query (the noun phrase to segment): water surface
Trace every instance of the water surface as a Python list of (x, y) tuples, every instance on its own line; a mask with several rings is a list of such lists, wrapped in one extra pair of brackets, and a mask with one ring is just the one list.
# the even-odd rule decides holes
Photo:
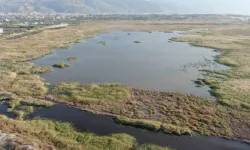
[(70, 122), (78, 131), (85, 132), (92, 132), (98, 135), (110, 135), (116, 133), (126, 133), (135, 137), (140, 144), (150, 143), (162, 146), (167, 146), (172, 148), (176, 150), (249, 150), (250, 146), (246, 144), (242, 143), (238, 141), (231, 141), (216, 137), (208, 137), (197, 135), (193, 137), (189, 136), (179, 136), (169, 135), (162, 133), (158, 133), (127, 126), (125, 126), (114, 123), (112, 117), (102, 115), (98, 115), (74, 108), (61, 104), (57, 104), (51, 108), (43, 109), (39, 109), (33, 114), (29, 116), (29, 118), (40, 117), (60, 121), (66, 122)]
[[(56, 63), (65, 62), (71, 65), (69, 68), (61, 69), (55, 69), (50, 73), (42, 75), (47, 81), (53, 84), (57, 84), (61, 82), (68, 81), (79, 82), (83, 84), (96, 83), (121, 83), (132, 87), (145, 88), (151, 90), (155, 90), (167, 92), (179, 92), (192, 94), (204, 97), (211, 97), (207, 87), (201, 88), (197, 88), (193, 82), (193, 80), (202, 77), (202, 72), (198, 71), (200, 69), (222, 69), (224, 66), (218, 64), (214, 64), (201, 68), (190, 67), (183, 71), (183, 67), (192, 64), (203, 63), (208, 60), (213, 62), (214, 58), (218, 53), (208, 48), (194, 47), (187, 43), (173, 42), (169, 42), (169, 39), (180, 35), (176, 32), (172, 33), (154, 32), (150, 33), (144, 32), (134, 32), (112, 31), (112, 32), (99, 35), (93, 38), (84, 40), (82, 43), (76, 43), (72, 44), (66, 49), (55, 49), (55, 53), (48, 55), (43, 58), (33, 61), (36, 64), (44, 66), (51, 66)], [(76, 61), (67, 62), (67, 58), (72, 56), (73, 57), (78, 57)], [(141, 43), (136, 43), (133, 41), (138, 41)]]

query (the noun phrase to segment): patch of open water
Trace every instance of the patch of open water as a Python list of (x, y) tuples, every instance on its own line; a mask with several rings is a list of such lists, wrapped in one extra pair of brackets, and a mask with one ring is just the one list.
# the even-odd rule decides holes
[(239, 141), (233, 141), (220, 138), (216, 137), (208, 137), (197, 135), (193, 137), (189, 136), (177, 136), (160, 133), (153, 132), (136, 128), (117, 124), (114, 122), (112, 117), (102, 115), (98, 115), (75, 108), (70, 107), (63, 104), (57, 104), (51, 108), (45, 109), (39, 109), (33, 114), (28, 117), (31, 119), (37, 117), (41, 117), (58, 121), (69, 122), (80, 132), (92, 132), (98, 135), (108, 135), (116, 133), (126, 133), (135, 137), (140, 144), (150, 143), (162, 146), (167, 146), (176, 150), (250, 150), (250, 145), (248, 145)]
[[(212, 98), (208, 91), (209, 87), (197, 88), (193, 81), (198, 78), (202, 78), (202, 73), (198, 69), (222, 69), (226, 68), (225, 66), (218, 64), (213, 61), (215, 56), (220, 54), (210, 49), (199, 47), (194, 47), (187, 43), (175, 42), (168, 41), (173, 37), (180, 36), (178, 32), (169, 33), (159, 32), (154, 32), (150, 33), (144, 32), (134, 32), (112, 31), (108, 33), (101, 34), (93, 38), (83, 40), (83, 42), (71, 44), (67, 49), (55, 49), (55, 52), (40, 59), (33, 61), (35, 64), (43, 66), (51, 66), (56, 63), (65, 62), (71, 65), (69, 68), (60, 69), (54, 68), (53, 72), (42, 75), (46, 80), (52, 84), (57, 84), (61, 82), (67, 82), (71, 81), (75, 82), (79, 82), (83, 84), (96, 83), (121, 83), (133, 87), (166, 92), (176, 92), (187, 93), (208, 98)], [(77, 61), (67, 61), (67, 57), (77, 57)], [(182, 71), (184, 67), (186, 71)]]
[[(51, 66), (56, 63), (66, 62), (72, 65), (68, 68), (62, 69), (55, 69), (50, 73), (42, 75), (46, 80), (54, 85), (64, 81), (68, 82), (70, 81), (79, 82), (84, 84), (93, 83), (119, 83), (135, 87), (168, 92), (177, 92), (193, 94), (199, 96), (211, 98), (207, 87), (201, 88), (197, 88), (192, 81), (202, 77), (202, 73), (198, 69), (225, 69), (228, 67), (214, 63), (214, 57), (219, 54), (211, 49), (190, 46), (188, 43), (170, 42), (169, 39), (181, 35), (177, 32), (169, 33), (155, 32), (151, 33), (141, 32), (134, 32), (112, 31), (112, 32), (99, 35), (94, 38), (84, 40), (83, 43), (76, 43), (72, 44), (66, 49), (55, 49), (55, 53), (48, 55), (43, 58), (33, 61), (35, 63), (42, 66)], [(57, 104), (49, 109), (38, 109), (35, 113), (30, 115), (29, 119), (40, 117), (60, 121), (69, 122), (73, 124), (76, 129), (82, 132), (92, 132), (99, 135), (108, 135), (116, 133), (126, 133), (135, 137), (139, 143), (150, 143), (162, 146), (168, 146), (177, 150), (249, 150), (250, 146), (239, 141), (232, 141), (214, 137), (206, 137), (198, 135), (193, 137), (187, 136), (176, 136), (153, 132), (131, 127), (115, 124), (111, 116), (97, 115), (61, 104)], [(206, 65), (200, 65), (204, 68), (192, 67), (188, 67), (183, 72), (183, 66), (195, 64), (205, 64), (212, 61), (213, 63)], [(78, 57), (75, 61), (67, 61), (67, 57)]]

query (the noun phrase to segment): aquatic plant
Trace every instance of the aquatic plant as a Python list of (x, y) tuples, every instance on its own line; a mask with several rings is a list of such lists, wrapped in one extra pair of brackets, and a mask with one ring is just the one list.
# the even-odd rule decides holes
[(217, 68), (218, 70), (218, 64), (216, 62), (205, 57), (204, 57), (202, 61), (194, 62), (195, 63), (190, 63), (181, 67), (181, 70), (186, 72), (187, 71), (189, 70), (187, 69), (193, 68), (199, 70), (206, 71), (204, 70), (215, 71)]
[(102, 41), (98, 42), (98, 44), (106, 45), (107, 44), (106, 41)]
[(67, 60), (69, 61), (73, 61), (77, 59), (76, 57), (68, 57)]
[[(108, 136), (100, 136), (90, 133), (81, 133), (76, 131), (71, 124), (67, 123), (63, 123), (39, 118), (32, 120), (16, 120), (10, 119), (4, 116), (0, 115), (0, 121), (1, 131), (7, 133), (13, 133), (13, 131), (17, 131), (22, 134), (18, 136), (19, 141), (15, 141), (11, 143), (17, 147), (20, 145), (31, 145), (38, 149), (49, 149), (72, 150), (93, 149), (122, 150), (127, 150), (136, 149), (141, 150), (142, 147), (147, 147), (151, 149), (148, 150), (156, 150), (151, 148), (156, 148), (160, 150), (167, 150), (169, 149), (157, 146), (148, 144), (143, 146), (137, 143), (135, 138), (126, 134), (115, 134)], [(20, 116), (22, 116), (23, 112), (15, 112)]]
[(92, 84), (84, 85), (77, 83), (67, 82), (69, 83), (62, 83), (58, 85), (55, 86), (52, 90), (53, 93), (63, 99), (68, 101), (72, 101), (76, 103), (87, 103), (106, 102), (114, 102), (126, 100), (130, 98), (131, 97), (129, 89), (127, 86), (125, 86), (117, 84)]
[(58, 68), (65, 68), (71, 66), (69, 64), (63, 63), (56, 63), (58, 64), (54, 64), (53, 67)]

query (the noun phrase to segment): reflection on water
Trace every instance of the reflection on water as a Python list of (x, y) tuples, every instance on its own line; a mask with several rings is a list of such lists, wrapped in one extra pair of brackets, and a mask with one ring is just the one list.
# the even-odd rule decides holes
[(4, 101), (0, 101), (0, 114), (3, 115), (4, 115), (10, 118), (14, 118), (16, 116), (12, 113), (8, 112), (8, 107), (7, 103), (6, 105)]
[(162, 146), (168, 146), (176, 150), (249, 150), (250, 146), (246, 144), (242, 143), (238, 141), (232, 141), (219, 138), (215, 137), (206, 137), (198, 135), (194, 137), (186, 136), (179, 136), (169, 135), (161, 133), (157, 133), (149, 131), (137, 129), (138, 128), (131, 127), (115, 124), (111, 117), (101, 115), (97, 115), (61, 104), (59, 104), (47, 109), (40, 109), (30, 116), (29, 118), (39, 117), (51, 119), (59, 121), (69, 122), (73, 124), (76, 129), (82, 132), (92, 132), (99, 135), (108, 135), (116, 133), (126, 133), (135, 137), (140, 144), (150, 143)]
[[(76, 81), (84, 84), (93, 83), (119, 83), (131, 86), (132, 87), (145, 88), (151, 90), (174, 92), (182, 92), (204, 97), (211, 97), (207, 87), (201, 88), (195, 87), (193, 80), (202, 77), (201, 72), (198, 71), (198, 68), (193, 67), (189, 67), (187, 71), (183, 71), (183, 66), (193, 63), (201, 62), (205, 60), (213, 62), (214, 56), (219, 54), (210, 49), (198, 47), (193, 47), (187, 43), (173, 42), (168, 42), (169, 39), (176, 36), (179, 36), (178, 32), (171, 33), (155, 32), (150, 33), (142, 32), (134, 32), (112, 31), (112, 32), (99, 35), (94, 38), (84, 40), (83, 43), (79, 43), (71, 44), (69, 48), (65, 49), (57, 49), (55, 53), (34, 61), (33, 62), (39, 65), (46, 65), (51, 66), (56, 63), (62, 62), (66, 62), (68, 57), (77, 57), (77, 61), (68, 62), (72, 65), (68, 68), (62, 69), (54, 69), (54, 72), (42, 75), (49, 83), (56, 84), (65, 81)], [(212, 66), (214, 69), (223, 68), (224, 66), (214, 63), (212, 64), (217, 64)], [(138, 43), (133, 42), (138, 40)]]

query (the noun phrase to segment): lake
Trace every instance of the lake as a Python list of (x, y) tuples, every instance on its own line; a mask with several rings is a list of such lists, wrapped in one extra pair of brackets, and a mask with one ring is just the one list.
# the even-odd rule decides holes
[[(212, 70), (219, 69), (225, 69), (226, 67), (214, 62), (214, 57), (220, 53), (218, 53), (211, 49), (198, 47), (194, 47), (187, 43), (175, 42), (170, 41), (171, 37), (181, 36), (178, 32), (169, 33), (159, 32), (154, 32), (150, 33), (146, 32), (135, 32), (111, 31), (111, 32), (98, 35), (93, 38), (83, 40), (82, 43), (71, 43), (67, 49), (55, 49), (53, 54), (49, 55), (37, 60), (33, 61), (36, 64), (42, 66), (51, 66), (57, 63), (69, 63), (70, 67), (62, 69), (54, 68), (53, 72), (41, 75), (47, 81), (53, 85), (62, 82), (78, 82), (83, 84), (98, 83), (118, 83), (127, 85), (132, 87), (167, 92), (178, 92), (191, 94), (202, 97), (211, 98), (208, 87), (197, 88), (193, 81), (203, 77), (200, 69), (208, 69)], [(75, 57), (78, 59), (74, 61), (67, 61), (67, 57)]]

